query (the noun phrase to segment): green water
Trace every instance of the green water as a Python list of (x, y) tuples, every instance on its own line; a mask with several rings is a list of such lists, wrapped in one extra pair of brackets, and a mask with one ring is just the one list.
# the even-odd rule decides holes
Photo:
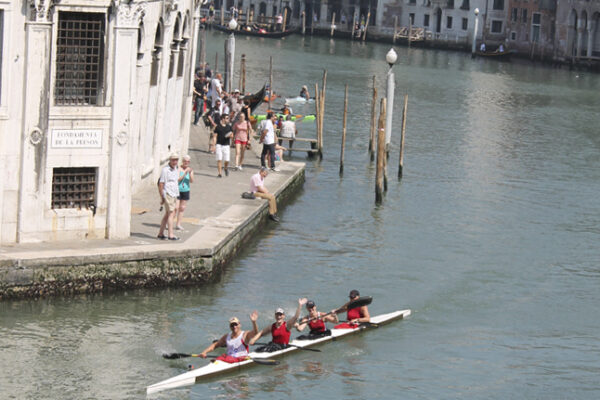
[[(410, 307), (414, 313), (409, 319), (322, 347), (323, 353), (296, 352), (276, 367), (256, 367), (238, 375), (156, 395), (160, 399), (400, 398), (413, 399), (452, 398), (561, 398), (595, 399), (599, 397), (600, 351), (600, 247), (600, 76), (554, 69), (519, 62), (505, 63), (470, 58), (468, 54), (397, 47), (395, 127), (390, 158), (390, 182), (383, 206), (374, 206), (374, 168), (367, 156), (371, 77), (376, 74), (380, 94), (384, 92), (386, 46), (294, 36), (279, 41), (237, 38), (236, 67), (243, 52), (248, 56), (248, 90), (258, 90), (268, 78), (269, 55), (274, 57), (274, 90), (282, 95), (297, 96), (300, 86), (320, 82), (323, 67), (328, 70), (324, 160), (308, 163), (305, 187), (281, 212), (282, 223), (265, 227), (214, 284), (196, 288), (130, 292), (110, 295), (0, 303), (0, 399), (123, 399), (145, 397), (145, 386), (181, 373), (189, 363), (203, 365), (199, 359), (167, 361), (160, 357), (161, 352), (198, 352), (226, 331), (228, 317), (238, 315), (247, 328), (249, 313), (256, 308), (261, 326), (270, 323), (273, 310), (280, 306), (292, 313), (297, 297), (308, 296), (325, 312), (341, 304), (352, 287), (375, 298), (370, 308), (372, 315)], [(403, 180), (396, 179), (402, 94), (410, 95)], [(350, 96), (344, 178), (338, 176), (344, 84), (348, 83)], [(208, 59), (223, 48), (224, 34), (209, 34)], [(315, 137), (313, 124), (299, 124), (300, 136)], [(310, 106), (292, 105), (296, 114), (313, 112)]]

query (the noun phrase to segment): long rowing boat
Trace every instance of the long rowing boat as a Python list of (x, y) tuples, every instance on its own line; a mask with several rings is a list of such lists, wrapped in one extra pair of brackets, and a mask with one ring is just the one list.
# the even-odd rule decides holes
[[(281, 350), (273, 352), (250, 352), (249, 357), (256, 359), (267, 359), (285, 355), (285, 354), (299, 350), (299, 348), (304, 348), (331, 341), (337, 338), (341, 337), (385, 324), (409, 316), (412, 310), (403, 310), (371, 317), (371, 322), (352, 329), (331, 329), (331, 336), (326, 336), (312, 340), (294, 340), (290, 342), (291, 346)], [(192, 385), (205, 379), (220, 374), (236, 371), (256, 363), (250, 359), (237, 363), (227, 363), (217, 360), (203, 367), (189, 371), (147, 387), (147, 395), (169, 389)]]

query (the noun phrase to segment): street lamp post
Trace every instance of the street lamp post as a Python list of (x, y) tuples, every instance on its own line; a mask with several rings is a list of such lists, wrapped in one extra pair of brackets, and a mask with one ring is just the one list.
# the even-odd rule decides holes
[(389, 69), (387, 75), (387, 90), (386, 94), (387, 110), (386, 120), (385, 135), (386, 151), (389, 152), (389, 146), (391, 139), (392, 126), (393, 106), (394, 96), (395, 80), (393, 70), (393, 66), (397, 59), (397, 54), (392, 47), (386, 55), (386, 60), (389, 66)]
[(478, 21), (479, 9), (475, 7), (474, 11), (475, 19), (474, 23), (474, 27), (472, 43), (472, 57), (474, 57), (476, 50), (476, 42), (478, 27)]
[(238, 25), (235, 19), (233, 17), (229, 22), (228, 26), (231, 31), (231, 33), (225, 43), (225, 50), (227, 63), (226, 68), (225, 91), (229, 93), (233, 90), (232, 85), (233, 79), (234, 63), (235, 45), (235, 41), (234, 32)]

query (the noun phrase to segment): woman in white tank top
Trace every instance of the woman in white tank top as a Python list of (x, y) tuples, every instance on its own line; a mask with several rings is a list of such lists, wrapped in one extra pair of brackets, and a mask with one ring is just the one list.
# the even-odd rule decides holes
[(218, 347), (226, 347), (228, 352), (216, 358), (216, 360), (232, 363), (243, 361), (248, 355), (248, 344), (251, 338), (256, 335), (258, 331), (257, 321), (258, 315), (257, 311), (254, 311), (250, 316), (253, 327), (252, 331), (245, 331), (241, 330), (241, 323), (237, 317), (233, 317), (229, 320), (229, 324), (231, 332), (221, 337), (218, 341), (213, 343), (204, 350), (200, 355), (202, 358), (206, 358), (208, 352), (212, 351)]

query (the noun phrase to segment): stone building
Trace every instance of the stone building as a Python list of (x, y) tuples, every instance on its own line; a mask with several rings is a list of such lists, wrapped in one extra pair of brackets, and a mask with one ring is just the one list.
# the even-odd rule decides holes
[(130, 235), (131, 195), (146, 185), (155, 185), (162, 165), (171, 151), (182, 152), (187, 149), (191, 111), (191, 85), (199, 19), (199, 1), (192, 0), (0, 0), (0, 233), (0, 244), (83, 238), (124, 238)]
[(600, 59), (600, 1), (596, 0), (572, 0), (568, 1), (558, 1), (556, 12), (556, 58), (563, 60)]
[(517, 51), (522, 54), (528, 54), (532, 57), (552, 57), (554, 53), (555, 39), (555, 23), (557, 0), (541, 0), (533, 2), (522, 0), (509, 0), (508, 9), (510, 14), (507, 26), (508, 39), (509, 47)]

